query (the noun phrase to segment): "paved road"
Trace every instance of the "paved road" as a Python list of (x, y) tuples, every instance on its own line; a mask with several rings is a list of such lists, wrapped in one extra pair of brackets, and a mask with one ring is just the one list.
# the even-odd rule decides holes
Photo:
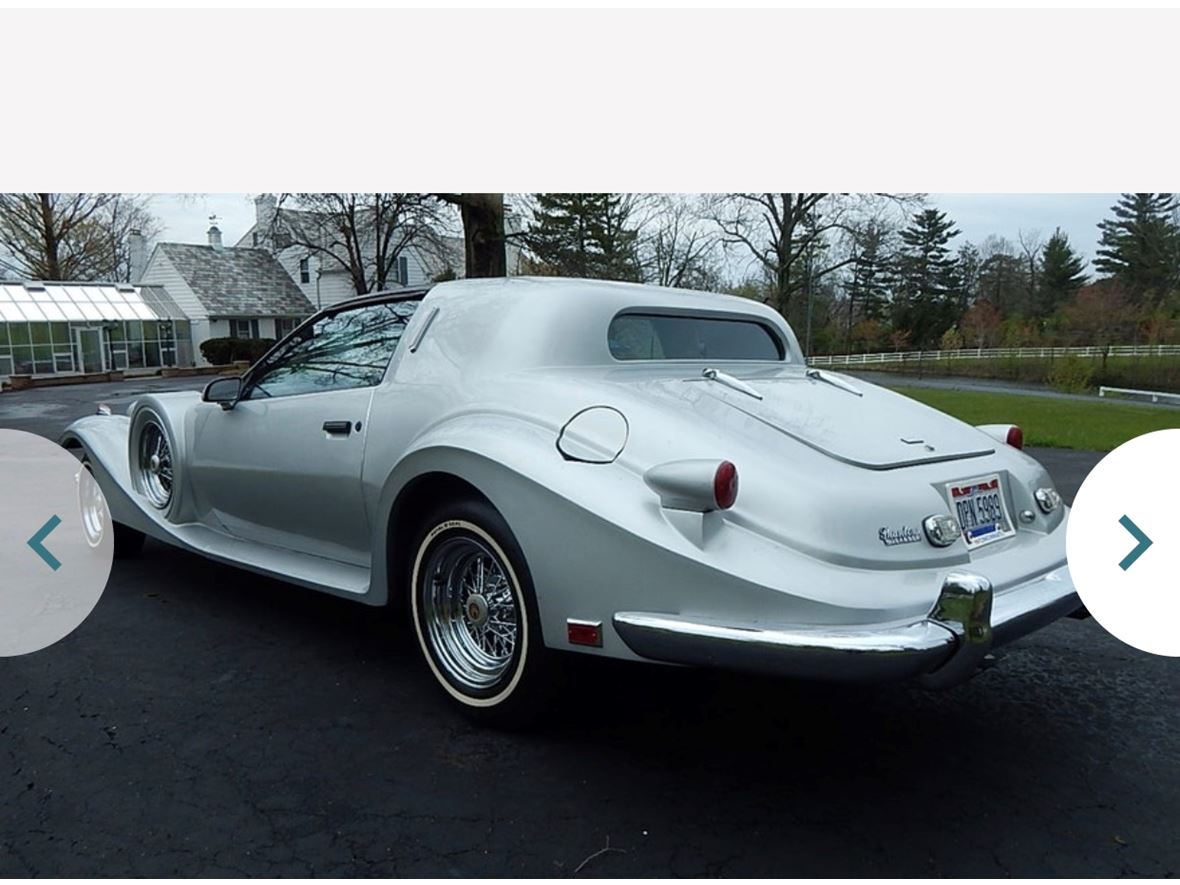
[(57, 439), (68, 424), (77, 418), (95, 413), (98, 403), (106, 402), (118, 413), (124, 413), (131, 402), (145, 393), (181, 390), (202, 390), (212, 379), (212, 375), (195, 377), (166, 379), (149, 377), (116, 382), (48, 387), (0, 394), (0, 427), (36, 433)]
[[(576, 667), (564, 704), (546, 729), (524, 736), (486, 731), (470, 726), (442, 700), (400, 626), (367, 608), (221, 566), (149, 541), (140, 559), (117, 563), (107, 590), (92, 616), (71, 636), (46, 651), (0, 662), (0, 875), (546, 875), (959, 876), (1170, 875), (1180, 871), (1180, 741), (1180, 666), (1124, 647), (1092, 622), (1063, 621), (1012, 646), (1001, 666), (950, 692), (928, 693), (907, 687), (838, 688), (635, 665)], [(42, 391), (0, 396), (0, 425), (55, 434), (72, 412), (88, 413), (95, 395), (74, 398), (83, 388), (64, 388), (67, 404)], [(1065, 493), (1070, 497), (1098, 455), (1039, 451)]]

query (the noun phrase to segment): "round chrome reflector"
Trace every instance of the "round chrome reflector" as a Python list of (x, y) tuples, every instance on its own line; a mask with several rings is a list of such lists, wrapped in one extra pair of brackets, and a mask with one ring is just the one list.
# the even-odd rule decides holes
[(935, 514), (927, 517), (923, 522), (923, 527), (927, 538), (932, 545), (940, 547), (946, 547), (956, 542), (961, 534), (961, 529), (957, 521), (951, 516), (944, 514)]

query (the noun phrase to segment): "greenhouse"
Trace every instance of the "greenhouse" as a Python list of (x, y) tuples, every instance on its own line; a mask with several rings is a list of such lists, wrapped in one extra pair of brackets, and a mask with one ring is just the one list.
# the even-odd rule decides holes
[(103, 284), (25, 282), (21, 283), (0, 283), (0, 378), (16, 375), (46, 375), (103, 372), (193, 365), (190, 321), (162, 287)]

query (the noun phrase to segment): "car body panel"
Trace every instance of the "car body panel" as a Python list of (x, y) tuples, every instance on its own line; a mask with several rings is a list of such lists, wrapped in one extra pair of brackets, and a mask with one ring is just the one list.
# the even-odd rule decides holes
[[(169, 511), (157, 511), (137, 492), (129, 463), (131, 423), (126, 417), (91, 416), (70, 426), (64, 442), (87, 450), (118, 521), (201, 554), (379, 606), (401, 592), (410, 551), (393, 544), (400, 503), (415, 485), (442, 476), (460, 479), (490, 501), (514, 532), (532, 577), (545, 645), (594, 655), (643, 659), (612, 624), (620, 612), (673, 616), (686, 622), (783, 631), (888, 631), (928, 620), (959, 574), (977, 573), (987, 580), (988, 603), (1050, 574), (1066, 575), (1050, 609), (1070, 606), (1064, 547), (1067, 508), (1042, 514), (1032, 494), (1052, 481), (1036, 461), (966, 424), (871, 383), (807, 370), (793, 332), (771, 308), (744, 299), (590, 280), (461, 280), (432, 288), (409, 322), (380, 385), (241, 403), (228, 410), (189, 393), (149, 395), (132, 405), (131, 416), (150, 408), (168, 423), (181, 463)], [(608, 349), (607, 328), (617, 313), (647, 312), (757, 320), (782, 341), (783, 361), (615, 360)], [(921, 535), (924, 518), (950, 512), (947, 484), (999, 475), (1009, 514), (1027, 514), (1011, 537), (973, 550), (958, 542), (937, 548)], [(740, 492), (734, 508), (702, 513), (664, 508), (643, 477), (655, 465), (682, 459), (730, 460), (740, 469)], [(565, 426), (588, 410), (608, 410), (626, 425), (604, 423), (586, 437), (611, 457), (572, 459), (559, 443)], [(605, 624), (601, 647), (569, 646), (566, 633), (569, 619)], [(321, 427), (332, 420), (354, 422), (350, 435), (335, 438)]]

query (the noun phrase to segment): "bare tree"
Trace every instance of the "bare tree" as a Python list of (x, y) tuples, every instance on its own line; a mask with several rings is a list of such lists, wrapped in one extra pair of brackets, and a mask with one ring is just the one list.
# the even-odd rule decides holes
[(297, 245), (326, 263), (337, 265), (348, 273), (357, 295), (384, 289), (395, 275), (398, 256), (411, 245), (430, 255), (441, 256), (446, 251), (442, 233), (447, 223), (437, 202), (425, 194), (403, 193), (296, 193), (280, 195), (270, 230), (265, 233), (276, 252)]
[(879, 218), (890, 209), (899, 209), (922, 200), (919, 195), (899, 195), (808, 193), (731, 193), (715, 197), (709, 214), (718, 229), (723, 243), (745, 249), (771, 280), (773, 305), (786, 317), (792, 306), (792, 299), (824, 277), (852, 263), (855, 259), (854, 250), (844, 248), (827, 250), (822, 247), (830, 241), (854, 236), (867, 221)]
[(0, 251), (8, 256), (3, 262), (11, 272), (31, 279), (50, 280), (119, 281), (128, 279), (130, 271), (126, 235), (133, 229), (139, 230), (150, 239), (160, 233), (159, 223), (150, 212), (148, 198), (138, 195), (106, 193), (0, 193)]
[(1026, 292), (1023, 307), (1026, 311), (1031, 309), (1036, 303), (1038, 268), (1040, 255), (1044, 246), (1044, 242), (1041, 232), (1036, 229), (1029, 230), (1021, 229), (1017, 233), (1026, 270)]
[(718, 244), (717, 232), (708, 226), (703, 217), (705, 209), (699, 196), (678, 194), (658, 194), (639, 201), (642, 220), (639, 226), (641, 265), (645, 281), (659, 285), (683, 288), (717, 288), (719, 283), (716, 271)]

